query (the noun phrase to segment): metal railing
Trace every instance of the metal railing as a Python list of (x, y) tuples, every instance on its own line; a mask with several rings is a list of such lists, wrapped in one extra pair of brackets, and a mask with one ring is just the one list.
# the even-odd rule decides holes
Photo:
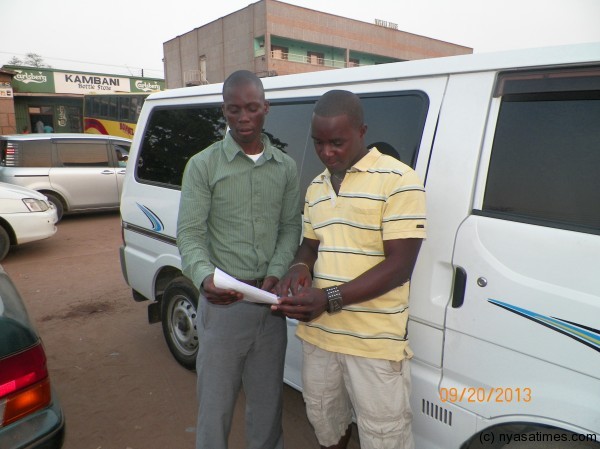
[(199, 70), (185, 70), (183, 76), (184, 74), (184, 86), (208, 84), (208, 82), (206, 79), (206, 75), (203, 71)]
[(299, 63), (317, 65), (336, 68), (353, 67), (359, 66), (361, 64), (351, 63), (347, 64), (343, 61), (329, 59), (316, 57), (315, 55), (310, 56), (301, 54), (287, 53), (278, 50), (270, 51), (272, 59), (282, 60)]

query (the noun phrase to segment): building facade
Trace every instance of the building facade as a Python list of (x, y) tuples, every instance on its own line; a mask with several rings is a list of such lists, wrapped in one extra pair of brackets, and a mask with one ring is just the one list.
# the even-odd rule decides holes
[(296, 6), (274, 0), (261, 0), (238, 11), (163, 43), (166, 88), (174, 88), (201, 84), (222, 82), (233, 71), (241, 69), (249, 70), (262, 77), (411, 60), (473, 53), (471, 48), (400, 31), (395, 24), (380, 20), (372, 24)]
[(0, 69), (0, 134), (9, 134), (16, 133), (16, 125), (14, 105), (12, 83), (12, 78), (16, 73), (9, 70)]
[[(84, 99), (86, 94), (149, 93), (164, 90), (164, 80), (160, 79), (85, 72), (78, 72), (56, 69), (4, 65), (0, 71), (0, 87), (7, 85), (0, 92), (10, 91), (9, 105), (4, 108), (4, 97), (0, 96), (0, 126), (2, 134), (14, 133), (35, 132), (37, 123), (41, 121), (45, 125), (49, 125), (56, 132), (83, 132)], [(1, 124), (6, 121), (14, 125), (6, 128)], [(8, 112), (6, 120), (3, 117), (5, 108)]]

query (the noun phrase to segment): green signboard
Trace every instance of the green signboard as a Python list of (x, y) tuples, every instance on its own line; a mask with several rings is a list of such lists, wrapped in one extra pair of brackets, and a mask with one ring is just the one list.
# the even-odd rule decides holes
[(51, 71), (40, 69), (30, 68), (8, 67), (4, 67), (17, 73), (13, 78), (12, 85), (15, 93), (55, 93), (54, 78), (54, 73)]
[(4, 66), (4, 68), (16, 72), (12, 84), (15, 93), (85, 94), (91, 93), (100, 94), (107, 94), (133, 92), (138, 93), (144, 92), (149, 93), (164, 90), (165, 86), (164, 80), (152, 78), (136, 78), (125, 76), (80, 72), (69, 72), (52, 69), (43, 69), (15, 66)]

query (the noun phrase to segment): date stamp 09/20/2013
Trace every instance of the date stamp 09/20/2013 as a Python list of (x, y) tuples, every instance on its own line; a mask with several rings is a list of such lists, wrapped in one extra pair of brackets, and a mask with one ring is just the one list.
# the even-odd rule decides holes
[(439, 389), (439, 397), (442, 402), (459, 403), (528, 403), (532, 401), (532, 389), (529, 387), (443, 387)]

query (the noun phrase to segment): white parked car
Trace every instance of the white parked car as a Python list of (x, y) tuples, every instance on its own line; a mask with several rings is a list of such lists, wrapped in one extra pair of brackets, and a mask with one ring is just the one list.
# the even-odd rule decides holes
[(55, 207), (49, 203), (47, 198), (42, 194), (34, 190), (11, 184), (0, 182), (0, 261), (6, 256), (11, 246), (48, 238), (56, 233), (57, 212)]

